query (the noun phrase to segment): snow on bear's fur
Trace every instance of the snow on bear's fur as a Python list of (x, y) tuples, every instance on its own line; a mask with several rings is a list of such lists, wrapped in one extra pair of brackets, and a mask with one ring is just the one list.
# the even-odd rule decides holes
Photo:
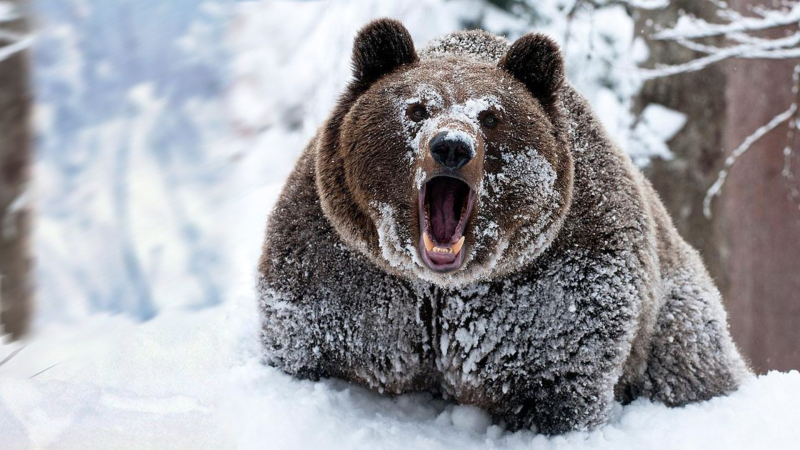
[(732, 392), (749, 373), (730, 337), (721, 300), (696, 251), (683, 242), (649, 183), (608, 137), (584, 99), (564, 81), (563, 61), (558, 47), (546, 37), (530, 33), (511, 45), (504, 39), (479, 31), (460, 32), (442, 37), (417, 54), (407, 30), (397, 21), (377, 20), (358, 32), (353, 51), (354, 77), (332, 113), (303, 152), (270, 217), (259, 271), (263, 338), (267, 362), (301, 378), (337, 377), (390, 393), (429, 391), (484, 409), (509, 428), (533, 427), (548, 434), (595, 427), (608, 419), (613, 400), (628, 402), (641, 395), (671, 405), (681, 405)]

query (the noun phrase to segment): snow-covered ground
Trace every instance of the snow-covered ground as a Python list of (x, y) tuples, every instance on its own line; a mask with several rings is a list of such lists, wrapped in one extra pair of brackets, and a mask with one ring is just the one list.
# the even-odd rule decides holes
[[(135, 4), (102, 0), (36, 0), (45, 21), (36, 62), (40, 136), (36, 199), (41, 216), (37, 226), (40, 310), (34, 333), (26, 341), (0, 344), (0, 448), (227, 448), (322, 449), (430, 448), (794, 448), (800, 439), (800, 373), (774, 373), (750, 380), (732, 396), (675, 410), (641, 400), (617, 409), (611, 423), (595, 431), (548, 438), (531, 431), (509, 433), (491, 424), (484, 412), (418, 394), (391, 398), (331, 379), (316, 383), (296, 380), (260, 363), (254, 273), (266, 217), (304, 143), (325, 117), (350, 74), (350, 47), (355, 30), (373, 17), (390, 16), (403, 19), (418, 44), (455, 29), (467, 21), (513, 37), (531, 27), (528, 23), (478, 1), (246, 2), (234, 6), (223, 0), (140, 1)], [(558, 14), (571, 0), (536, 1), (538, 25), (566, 45), (571, 80), (590, 98), (604, 122), (622, 143), (647, 141), (655, 147), (636, 156), (664, 152), (668, 131), (643, 137), (627, 130), (634, 121), (626, 109), (636, 86), (624, 76), (645, 50), (633, 37), (633, 22), (619, 5), (577, 14), (570, 25)], [(674, 133), (683, 122), (668, 110), (651, 111), (639, 127), (669, 118)], [(136, 51), (129, 50), (112, 28), (127, 25)]]
[(259, 363), (256, 313), (252, 297), (245, 293), (228, 304), (192, 313), (164, 313), (142, 325), (120, 317), (96, 316), (79, 326), (50, 327), (41, 331), (29, 341), (0, 346), (0, 359), (20, 350), (0, 368), (0, 433), (3, 449), (137, 448), (348, 449), (468, 449), (489, 448), (664, 449), (751, 448), (792, 449), (800, 442), (800, 372), (774, 373), (748, 380), (734, 395), (676, 409), (642, 400), (616, 409), (612, 422), (600, 429), (548, 438), (530, 431), (510, 433), (491, 423), (486, 413), (471, 407), (454, 405), (425, 394), (388, 397), (334, 379), (319, 382), (299, 381)]

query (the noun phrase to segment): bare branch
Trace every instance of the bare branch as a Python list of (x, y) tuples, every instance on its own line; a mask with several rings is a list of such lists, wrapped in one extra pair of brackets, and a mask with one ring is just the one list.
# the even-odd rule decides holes
[[(758, 53), (767, 50), (780, 49), (794, 47), (800, 43), (800, 32), (782, 38), (772, 39), (766, 39), (753, 37), (745, 34), (735, 34), (728, 37), (744, 45), (733, 47), (719, 47), (702, 44), (686, 39), (681, 39), (674, 41), (678, 44), (694, 51), (709, 54), (717, 53), (732, 48), (738, 48), (745, 52), (749, 49), (753, 49), (752, 53)], [(747, 58), (744, 54), (742, 57)]]
[(652, 10), (661, 9), (669, 5), (669, 0), (618, 0), (614, 3), (624, 4), (636, 9), (647, 10)]
[(29, 379), (32, 379), (55, 367), (61, 363), (62, 362), (58, 362), (44, 369), (29, 377)]
[(599, 8), (614, 5), (622, 5), (627, 6), (633, 9), (646, 10), (652, 10), (661, 9), (669, 5), (669, 0), (573, 0), (561, 9), (563, 13), (572, 14), (582, 5), (587, 5), (594, 8)]
[(17, 53), (26, 49), (32, 44), (33, 40), (32, 36), (25, 37), (26, 38), (6, 46), (0, 47), (0, 62), (8, 58)]
[(25, 347), (26, 346), (23, 346), (18, 349), (17, 349), (12, 352), (5, 358), (1, 361), (0, 362), (0, 367), (9, 361), (22, 351)]
[[(794, 149), (797, 148), (798, 125), (800, 125), (800, 108), (797, 109), (789, 121), (786, 144), (783, 150), (784, 162), (782, 175), (790, 193), (790, 197), (800, 209), (800, 192), (799, 187), (796, 182), (796, 178), (792, 169), (792, 158), (795, 154)], [(793, 72), (792, 81), (793, 81), (792, 90), (795, 104), (800, 104), (800, 64), (796, 64)]]
[(639, 71), (640, 76), (643, 81), (685, 73), (697, 71), (716, 63), (737, 56), (736, 49), (726, 49), (717, 53), (693, 60), (683, 64), (663, 66), (652, 69), (643, 69)]
[(707, 0), (712, 4), (718, 8), (717, 16), (730, 22), (743, 19), (744, 17), (737, 11), (729, 8), (727, 3), (721, 0)]
[(643, 80), (647, 80), (700, 70), (708, 66), (730, 58), (749, 59), (788, 59), (800, 57), (800, 48), (795, 47), (800, 43), (800, 33), (796, 33), (788, 37), (770, 40), (758, 40), (751, 44), (743, 44), (725, 48), (705, 45), (690, 41), (686, 38), (675, 41), (685, 47), (709, 55), (681, 64), (664, 66), (653, 69), (644, 69), (639, 72)]
[(679, 20), (675, 27), (655, 34), (652, 39), (663, 40), (694, 39), (728, 35), (736, 33), (759, 31), (797, 24), (800, 22), (800, 3), (795, 3), (789, 12), (774, 10), (764, 11), (761, 18), (744, 17), (724, 24), (712, 24), (702, 19), (683, 17)]
[(726, 160), (723, 169), (721, 169), (716, 180), (707, 192), (703, 202), (703, 210), (704, 214), (707, 218), (711, 218), (711, 202), (714, 196), (718, 196), (731, 168), (739, 158), (751, 148), (753, 144), (774, 129), (791, 118), (797, 110), (797, 104), (793, 103), (789, 109), (776, 116), (766, 124), (759, 128), (745, 139), (731, 154)]

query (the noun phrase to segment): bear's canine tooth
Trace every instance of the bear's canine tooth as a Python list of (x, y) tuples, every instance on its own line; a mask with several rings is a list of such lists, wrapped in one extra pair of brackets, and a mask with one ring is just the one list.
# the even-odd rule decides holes
[(432, 241), (428, 235), (427, 232), (423, 232), (423, 236), (424, 244), (426, 248), (429, 253), (434, 247), (434, 245)]
[(461, 250), (465, 241), (465, 236), (462, 236), (451, 248), (451, 249), (453, 253), (458, 254)]

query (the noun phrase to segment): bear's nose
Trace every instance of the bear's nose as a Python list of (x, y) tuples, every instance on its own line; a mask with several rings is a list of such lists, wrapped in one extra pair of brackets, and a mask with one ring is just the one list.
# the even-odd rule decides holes
[(449, 131), (444, 131), (435, 135), (430, 142), (430, 149), (433, 159), (437, 162), (452, 170), (456, 170), (467, 164), (474, 155), (474, 145), (471, 140), (457, 132)]

